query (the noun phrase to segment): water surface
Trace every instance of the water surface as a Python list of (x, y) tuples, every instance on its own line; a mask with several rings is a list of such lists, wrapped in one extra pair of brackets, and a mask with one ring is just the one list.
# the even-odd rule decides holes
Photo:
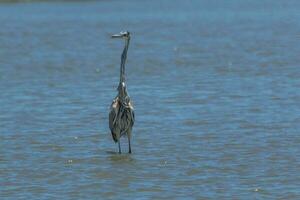
[[(299, 1), (204, 1), (158, 1), (145, 2), (135, 1), (106, 1), (0, 4), (0, 199), (180, 199), (188, 197), (196, 199), (300, 199), (300, 165), (300, 80), (300, 35)], [(129, 92), (134, 102), (136, 118), (133, 134), (133, 154), (116, 154), (118, 146), (113, 143), (108, 126), (108, 107), (115, 96), (118, 83), (120, 56), (124, 43), (120, 41), (110, 39), (110, 35), (126, 29), (132, 32), (126, 69)], [(122, 143), (123, 152), (128, 151), (125, 137)]]

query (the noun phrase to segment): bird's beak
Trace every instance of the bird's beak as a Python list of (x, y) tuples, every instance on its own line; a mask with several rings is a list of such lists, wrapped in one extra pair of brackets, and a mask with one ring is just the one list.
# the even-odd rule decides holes
[(122, 38), (124, 36), (120, 34), (115, 34), (110, 37), (115, 38)]

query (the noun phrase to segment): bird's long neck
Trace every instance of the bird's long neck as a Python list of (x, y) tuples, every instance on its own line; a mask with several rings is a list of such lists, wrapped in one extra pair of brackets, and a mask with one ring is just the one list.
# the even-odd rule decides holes
[(120, 83), (125, 82), (125, 64), (127, 57), (127, 53), (129, 45), (130, 39), (131, 38), (129, 38), (125, 40), (125, 45), (121, 58), (120, 74)]

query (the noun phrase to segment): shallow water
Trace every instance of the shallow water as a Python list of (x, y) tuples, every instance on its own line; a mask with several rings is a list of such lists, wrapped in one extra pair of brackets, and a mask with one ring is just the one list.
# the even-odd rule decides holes
[[(188, 1), (154, 1), (150, 2), (132, 1), (104, 1), (49, 3), (0, 4), (0, 195), (1, 199), (180, 199), (186, 197), (198, 199), (300, 199), (300, 165), (300, 92), (300, 55), (300, 4), (296, 1), (231, 1), (221, 2), (192, 0)], [(133, 154), (117, 154), (117, 145), (113, 143), (108, 126), (108, 109), (118, 84), (120, 56), (124, 42), (110, 39), (110, 35), (127, 28), (132, 34), (126, 69), (129, 92), (134, 102), (136, 118), (133, 134)], [(122, 151), (127, 152), (127, 142), (125, 137), (122, 141)]]

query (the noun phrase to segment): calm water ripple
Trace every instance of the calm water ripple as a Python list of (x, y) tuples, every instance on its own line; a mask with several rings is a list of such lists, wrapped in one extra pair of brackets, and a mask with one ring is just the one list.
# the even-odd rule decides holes
[[(144, 2), (134, 1), (91, 1), (0, 4), (0, 188), (0, 199), (231, 199), (300, 199), (300, 145), (300, 74), (299, 63), (300, 3), (296, 1), (233, 1), (219, 2), (202, 0), (180, 1), (154, 1)], [(108, 109), (117, 87), (120, 55), (123, 43), (110, 39), (110, 34), (127, 28), (133, 35), (127, 63), (128, 88), (136, 109), (136, 122), (133, 133), (133, 155), (117, 154), (117, 146), (113, 143), (108, 127)], [(122, 142), (123, 151), (128, 148), (125, 138)]]

